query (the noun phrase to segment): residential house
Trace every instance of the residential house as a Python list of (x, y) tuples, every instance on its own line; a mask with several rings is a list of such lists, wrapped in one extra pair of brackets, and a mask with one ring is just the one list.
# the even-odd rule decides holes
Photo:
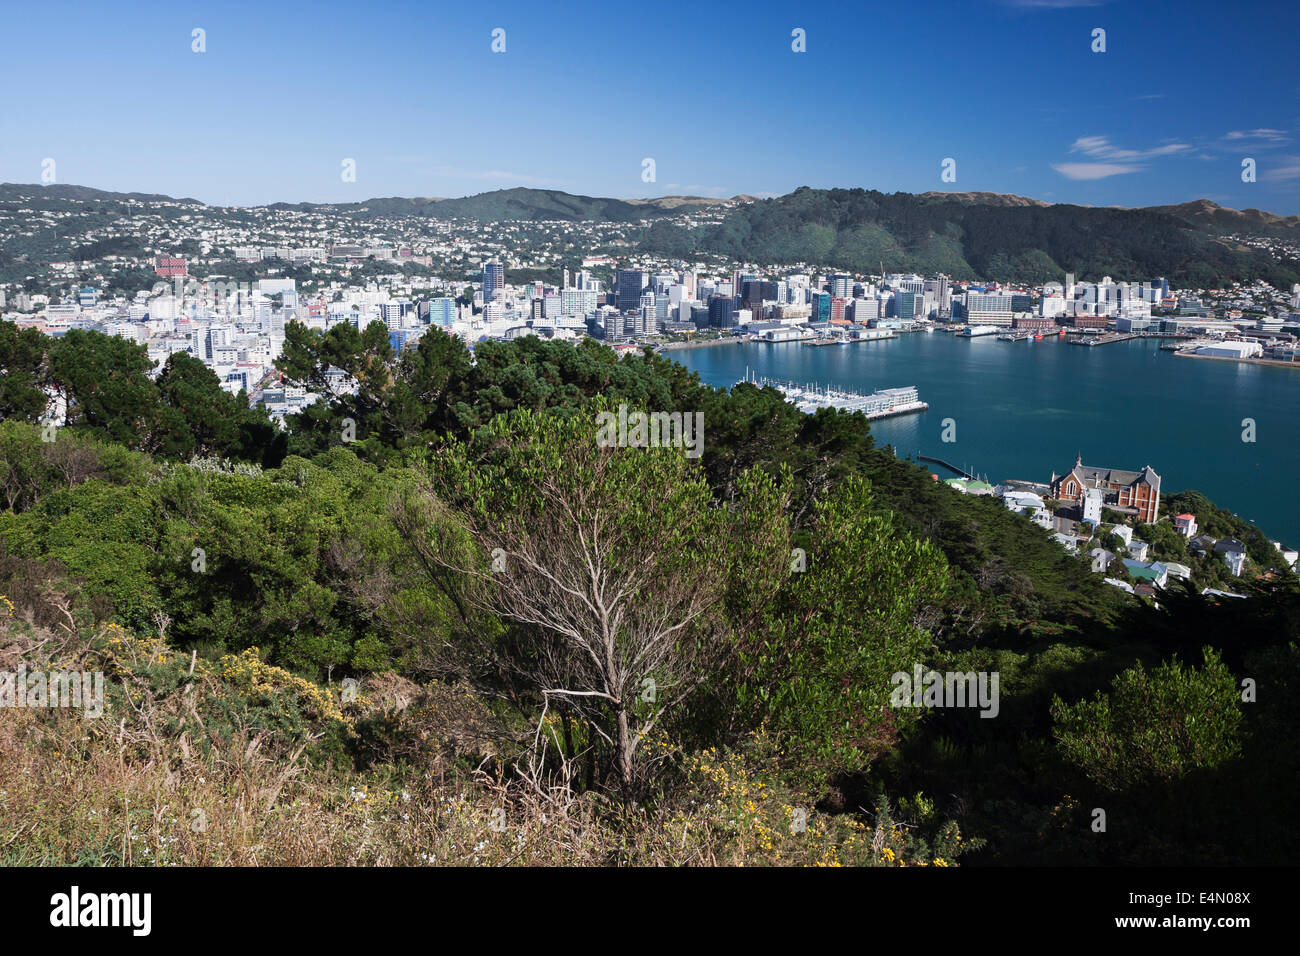
[(1246, 546), (1236, 538), (1226, 538), (1218, 541), (1214, 546), (1215, 553), (1223, 556), (1224, 560), (1232, 574), (1239, 577), (1243, 572), (1246, 559)]
[(1020, 513), (1037, 509), (1041, 509), (1045, 507), (1043, 500), (1040, 496), (1032, 492), (1020, 490), (1010, 490), (1002, 493), (1002, 500), (1005, 506), (1011, 510)]
[(1203, 556), (1211, 552), (1215, 547), (1218, 540), (1207, 534), (1200, 534), (1190, 540), (1188, 544), (1188, 548), (1191, 553), (1197, 556)]
[(1133, 559), (1142, 562), (1146, 562), (1149, 549), (1148, 543), (1134, 538), (1128, 545), (1128, 550), (1129, 556)]
[(1131, 559), (1121, 559), (1134, 581), (1148, 583), (1156, 587), (1162, 588), (1166, 585), (1168, 576), (1167, 568), (1160, 562), (1145, 563)]
[(1068, 551), (1076, 551), (1078, 547), (1078, 539), (1073, 535), (1058, 532), (1052, 536), (1057, 541)]
[(1189, 513), (1184, 513), (1176, 516), (1173, 520), (1173, 524), (1177, 532), (1187, 538), (1192, 538), (1197, 532), (1197, 526), (1195, 516)]
[(1108, 525), (1101, 529), (1102, 533), (1109, 533), (1113, 534), (1121, 540), (1127, 548), (1132, 542), (1133, 530), (1126, 525), (1118, 524), (1120, 525)]
[(1100, 573), (1105, 572), (1116, 558), (1115, 554), (1101, 547), (1097, 547), (1088, 552), (1091, 563), (1091, 571), (1095, 573)]
[(1282, 556), (1288, 567), (1295, 569), (1300, 555), (1295, 549), (1288, 548), (1279, 541), (1275, 541), (1273, 544)]

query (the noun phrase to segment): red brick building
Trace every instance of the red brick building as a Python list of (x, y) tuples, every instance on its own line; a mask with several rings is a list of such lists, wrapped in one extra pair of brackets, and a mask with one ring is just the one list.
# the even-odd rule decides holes
[(157, 256), (155, 260), (155, 271), (158, 276), (166, 278), (178, 276), (187, 277), (187, 262), (185, 258), (161, 256)]
[(1158, 519), (1160, 478), (1148, 464), (1140, 472), (1082, 465), (1081, 455), (1071, 470), (1063, 476), (1052, 475), (1051, 495), (1063, 502), (1082, 504), (1086, 491), (1099, 488), (1103, 494), (1103, 506), (1131, 515), (1143, 523), (1152, 524)]

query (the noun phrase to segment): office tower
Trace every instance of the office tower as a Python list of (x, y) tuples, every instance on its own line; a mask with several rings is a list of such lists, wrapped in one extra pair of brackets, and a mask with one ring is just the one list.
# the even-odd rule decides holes
[(708, 300), (709, 324), (716, 328), (731, 328), (736, 324), (737, 314), (740, 309), (740, 301), (738, 297), (727, 295), (714, 295)]
[(823, 292), (816, 292), (812, 294), (812, 312), (810, 317), (810, 321), (815, 322), (828, 322), (831, 317), (831, 301), (832, 297), (829, 293)]
[(428, 322), (433, 325), (448, 326), (452, 325), (455, 319), (455, 303), (452, 297), (439, 297), (429, 301)]
[(484, 304), (489, 303), (499, 298), (504, 298), (504, 269), (500, 263), (490, 262), (483, 267), (483, 278), (482, 282)]
[(634, 311), (640, 306), (642, 292), (645, 287), (645, 275), (641, 270), (627, 269), (619, 269), (616, 274), (617, 296), (616, 304), (618, 309), (625, 312)]

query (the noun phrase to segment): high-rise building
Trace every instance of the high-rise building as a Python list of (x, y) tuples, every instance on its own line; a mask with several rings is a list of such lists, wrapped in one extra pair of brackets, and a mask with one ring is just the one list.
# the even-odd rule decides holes
[(709, 325), (716, 328), (732, 328), (737, 322), (737, 313), (739, 312), (741, 303), (738, 297), (718, 295), (709, 297), (708, 303)]
[(941, 315), (948, 315), (951, 311), (951, 292), (947, 276), (940, 276), (936, 279), (924, 281), (924, 291), (933, 297), (936, 308)]
[(830, 292), (833, 298), (847, 299), (851, 297), (852, 291), (852, 277), (846, 274), (836, 274), (831, 277), (830, 284)]
[(428, 321), (430, 325), (451, 326), (456, 318), (454, 298), (449, 297), (441, 297), (429, 300)]
[(641, 296), (636, 329), (638, 334), (652, 334), (658, 331), (658, 320), (656, 302), (656, 294), (652, 291), (647, 291)]
[(489, 303), (504, 296), (504, 268), (500, 263), (490, 262), (484, 265), (482, 282), (484, 304)]
[(589, 290), (581, 288), (566, 288), (561, 291), (560, 295), (561, 315), (586, 315), (595, 311), (597, 307), (597, 293), (593, 290)]
[(618, 269), (616, 275), (617, 296), (616, 305), (619, 310), (625, 312), (634, 311), (639, 308), (642, 294), (646, 284), (645, 275), (641, 270), (627, 269)]
[(993, 325), (1010, 326), (1013, 318), (1012, 303), (1012, 296), (1004, 293), (983, 293), (967, 292), (962, 305), (962, 317), (969, 325)]
[(828, 322), (831, 317), (831, 294), (824, 292), (813, 292), (811, 300), (812, 307), (810, 319), (811, 322)]

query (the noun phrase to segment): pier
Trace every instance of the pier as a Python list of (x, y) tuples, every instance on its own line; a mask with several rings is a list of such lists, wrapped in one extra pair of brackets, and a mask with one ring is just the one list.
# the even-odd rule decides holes
[(746, 375), (741, 381), (761, 388), (772, 387), (799, 410), (810, 414), (821, 408), (831, 408), (864, 414), (869, 420), (928, 410), (928, 404), (920, 400), (915, 386), (880, 389), (868, 394), (813, 385), (807, 385), (764, 378), (751, 377), (747, 369)]
[(963, 469), (956, 466), (942, 459), (917, 454), (917, 460), (940, 465), (949, 470), (964, 478), (974, 480), (976, 476), (967, 472)]
[(1099, 335), (1076, 338), (1067, 340), (1069, 344), (1088, 347), (1104, 345), (1141, 338), (1141, 334), (1131, 333), (1104, 333)]

